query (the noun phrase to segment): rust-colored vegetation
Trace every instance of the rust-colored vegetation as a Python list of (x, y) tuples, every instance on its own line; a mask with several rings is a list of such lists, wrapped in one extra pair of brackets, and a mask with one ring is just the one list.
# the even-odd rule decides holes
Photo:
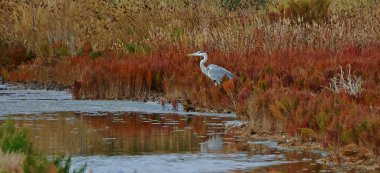
[[(212, 108), (218, 111), (233, 110), (241, 117), (251, 120), (252, 130), (274, 133), (288, 132), (289, 134), (302, 136), (306, 140), (319, 141), (327, 147), (355, 143), (372, 148), (375, 153), (379, 155), (380, 129), (380, 33), (380, 6), (376, 1), (308, 0), (270, 1), (266, 3), (243, 1), (239, 3), (192, 1), (181, 0), (169, 1), (139, 1), (133, 4), (125, 2), (97, 2), (89, 1), (1, 2), (0, 16), (11, 16), (1, 19), (0, 44), (1, 75), (8, 81), (34, 81), (63, 84), (72, 87), (74, 97), (78, 99), (125, 99), (146, 98), (159, 94), (171, 100), (178, 100), (190, 107)], [(218, 86), (202, 74), (199, 68), (199, 58), (184, 56), (199, 49), (205, 50), (209, 55), (209, 62), (223, 66), (235, 74), (235, 78)], [(354, 96), (344, 92), (338, 94), (328, 89), (330, 80), (340, 72), (340, 65), (345, 69), (350, 66), (352, 75), (359, 76), (364, 80), (362, 92)]]

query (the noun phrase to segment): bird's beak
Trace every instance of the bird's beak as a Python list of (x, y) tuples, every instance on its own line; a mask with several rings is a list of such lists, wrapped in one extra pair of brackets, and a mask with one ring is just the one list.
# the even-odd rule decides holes
[(194, 53), (190, 54), (187, 54), (187, 56), (196, 56), (196, 54)]

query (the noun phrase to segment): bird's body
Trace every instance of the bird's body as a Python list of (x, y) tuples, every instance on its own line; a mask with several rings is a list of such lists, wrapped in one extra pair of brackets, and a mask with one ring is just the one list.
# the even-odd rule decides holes
[(203, 58), (200, 62), (200, 67), (202, 72), (207, 76), (214, 81), (216, 85), (220, 85), (220, 84), (225, 76), (230, 79), (234, 76), (233, 75), (231, 72), (224, 68), (214, 64), (211, 64), (206, 67), (205, 64), (208, 59), (208, 57), (206, 53), (202, 51), (198, 51), (198, 52), (191, 54), (187, 55), (190, 56), (202, 56)]

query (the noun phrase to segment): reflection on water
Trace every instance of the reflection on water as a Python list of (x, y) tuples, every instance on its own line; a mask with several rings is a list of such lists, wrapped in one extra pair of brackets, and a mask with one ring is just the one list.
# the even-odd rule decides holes
[(50, 155), (64, 154), (85, 155), (104, 155), (127, 154), (162, 153), (172, 153), (209, 151), (224, 152), (228, 152), (232, 147), (222, 147), (231, 143), (232, 136), (224, 134), (224, 122), (233, 119), (229, 117), (191, 116), (183, 116), (172, 114), (164, 114), (166, 115), (154, 114), (130, 113), (97, 115), (81, 113), (63, 112), (64, 113), (31, 115), (16, 115), (12, 117), (17, 120), (17, 126), (30, 128), (33, 142), (36, 147), (42, 151)]
[(166, 114), (122, 113), (108, 113), (98, 114), (66, 112), (52, 113), (28, 115), (13, 115), (12, 117), (16, 122), (17, 127), (25, 127), (30, 129), (33, 145), (39, 150), (49, 155), (70, 154), (74, 155), (73, 160), (73, 167), (78, 167), (84, 163), (88, 163), (88, 170), (92, 172), (251, 172), (255, 173), (264, 172), (318, 172), (328, 170), (315, 162), (321, 155), (316, 153), (285, 150), (274, 147), (275, 143), (265, 143), (255, 142), (248, 144), (240, 144), (233, 139), (239, 139), (224, 132), (225, 123), (235, 119), (231, 117), (201, 116)]
[(223, 140), (221, 135), (219, 134), (215, 134), (217, 135), (211, 135), (208, 139), (208, 140), (202, 143), (200, 143), (200, 146), (201, 152), (215, 152), (217, 153), (223, 151)]

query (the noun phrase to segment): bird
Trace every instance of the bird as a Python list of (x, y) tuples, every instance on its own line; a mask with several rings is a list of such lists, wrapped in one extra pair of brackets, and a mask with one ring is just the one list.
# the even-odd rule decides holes
[(215, 82), (215, 85), (220, 85), (224, 77), (225, 76), (230, 79), (234, 76), (231, 72), (224, 68), (214, 64), (211, 64), (206, 67), (205, 64), (208, 59), (208, 54), (203, 51), (202, 50), (191, 54), (188, 54), (188, 56), (200, 56), (204, 58), (200, 61), (200, 67), (202, 72), (214, 82)]

